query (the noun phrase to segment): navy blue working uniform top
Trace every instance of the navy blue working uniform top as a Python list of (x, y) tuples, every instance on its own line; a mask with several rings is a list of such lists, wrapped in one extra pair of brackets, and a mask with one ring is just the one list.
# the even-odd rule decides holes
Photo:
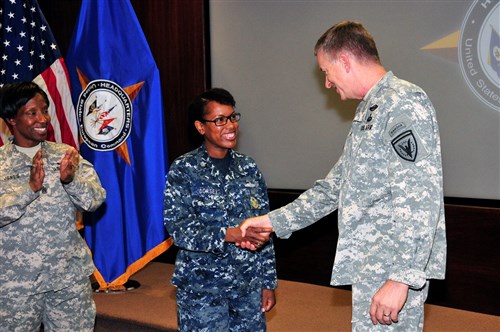
[(262, 175), (253, 159), (233, 150), (228, 150), (229, 166), (225, 175), (217, 168), (207, 152), (206, 147), (202, 146), (176, 159), (169, 169), (164, 196), (164, 224), (179, 250), (172, 282), (175, 286), (192, 291), (218, 291), (224, 289), (252, 287), (260, 287), (266, 289), (275, 289), (277, 285), (274, 251), (272, 241), (256, 252), (241, 249), (232, 243), (225, 242), (226, 228), (238, 226), (245, 218), (266, 214), (269, 210), (266, 184)]

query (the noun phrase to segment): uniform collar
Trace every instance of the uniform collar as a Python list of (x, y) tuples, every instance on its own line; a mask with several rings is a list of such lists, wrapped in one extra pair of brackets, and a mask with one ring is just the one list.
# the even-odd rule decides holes
[[(205, 170), (210, 172), (212, 176), (217, 176), (218, 172), (210, 157), (206, 148), (203, 143), (196, 151), (198, 165), (199, 165)], [(228, 152), (230, 160), (230, 163), (228, 171), (228, 175), (236, 178), (238, 174), (243, 176), (246, 172), (240, 163), (242, 158), (238, 158), (238, 154), (233, 150), (229, 148)]]
[[(10, 153), (15, 154), (19, 153), (21, 155), (27, 157), (25, 158), (31, 159), (23, 153), (17, 150), (13, 142), (13, 137), (9, 137), (9, 139), (5, 142), (4, 146), (7, 152)], [(54, 144), (53, 142), (46, 141), (42, 141), (44, 142), (41, 142), (41, 149), (48, 151), (48, 155), (53, 156), (55, 151), (53, 148)]]
[(380, 80), (366, 93), (363, 99), (364, 103), (370, 100), (373, 96), (378, 94), (380, 90), (381, 89), (386, 86), (389, 81), (394, 77), (392, 71), (387, 71), (384, 76), (382, 76)]
[(358, 106), (355, 113), (354, 122), (362, 122), (368, 109), (374, 105), (369, 105), (371, 99), (379, 94), (380, 90), (388, 85), (388, 82), (392, 80), (394, 76), (392, 71), (387, 71), (375, 85), (367, 92)]

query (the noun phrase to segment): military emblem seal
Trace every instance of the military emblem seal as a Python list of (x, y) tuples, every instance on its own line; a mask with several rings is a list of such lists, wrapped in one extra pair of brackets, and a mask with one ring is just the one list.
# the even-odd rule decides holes
[(99, 151), (108, 151), (113, 150), (121, 145), (128, 137), (131, 131), (132, 125), (132, 104), (129, 96), (119, 85), (112, 81), (106, 80), (95, 80), (88, 83), (85, 89), (80, 94), (77, 105), (77, 117), (79, 122), (80, 132), (83, 140), (91, 149)]
[(500, 112), (500, 13), (500, 2), (488, 0), (476, 0), (470, 7), (466, 16), (462, 24), (458, 52), (461, 71), (471, 91), (484, 103), (490, 107)]
[(407, 161), (413, 162), (417, 159), (418, 149), (417, 141), (412, 131), (409, 130), (404, 132), (392, 140), (391, 143), (394, 149), (398, 156)]

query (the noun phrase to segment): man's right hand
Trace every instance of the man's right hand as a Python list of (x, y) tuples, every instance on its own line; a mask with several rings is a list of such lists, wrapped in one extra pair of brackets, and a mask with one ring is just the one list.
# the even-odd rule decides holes
[(261, 247), (267, 242), (269, 241), (271, 232), (272, 232), (272, 228), (258, 227), (250, 227), (246, 229), (245, 235), (239, 243), (240, 247), (242, 242), (249, 242), (254, 245), (257, 249)]
[[(239, 227), (240, 227), (242, 233), (242, 237), (245, 238), (248, 233), (252, 232), (256, 233), (258, 229), (260, 233), (268, 234), (266, 242), (269, 238), (269, 235), (272, 231), (272, 225), (269, 218), (267, 214), (265, 215), (259, 216), (247, 219), (242, 222)], [(252, 250), (256, 250), (261, 247), (250, 241), (240, 241), (235, 243), (242, 248)]]
[(246, 231), (246, 236), (244, 237), (242, 236), (242, 232), (239, 226), (232, 228), (227, 228), (226, 233), (225, 242), (232, 242), (239, 246), (242, 243), (249, 243), (257, 249), (263, 246), (267, 241), (268, 243), (270, 236), (271, 231), (272, 233), (272, 228), (253, 227), (249, 227)]

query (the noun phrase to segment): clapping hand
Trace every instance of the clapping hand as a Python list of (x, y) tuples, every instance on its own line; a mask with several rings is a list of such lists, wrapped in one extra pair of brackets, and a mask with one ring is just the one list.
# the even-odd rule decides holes
[(72, 182), (79, 165), (79, 153), (75, 148), (71, 147), (66, 152), (60, 162), (60, 178), (61, 182), (66, 184)]
[(30, 173), (29, 184), (31, 188), (34, 192), (37, 192), (42, 189), (45, 174), (43, 166), (44, 164), (42, 157), (42, 149), (40, 149), (35, 155), (32, 160), (32, 164)]

